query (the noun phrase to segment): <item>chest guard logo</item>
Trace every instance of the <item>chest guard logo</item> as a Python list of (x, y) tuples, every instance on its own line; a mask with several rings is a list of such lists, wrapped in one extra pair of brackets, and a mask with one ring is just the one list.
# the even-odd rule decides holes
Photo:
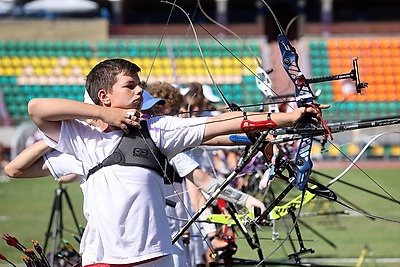
[(147, 160), (149, 152), (147, 149), (139, 148), (134, 148), (133, 151), (133, 157), (137, 157), (146, 158)]
[(116, 164), (124, 166), (138, 166), (151, 169), (157, 172), (162, 177), (164, 177), (163, 166), (160, 165), (168, 162), (166, 158), (157, 147), (151, 138), (147, 126), (146, 121), (141, 121), (141, 129), (130, 127), (129, 134), (124, 134), (120, 142), (113, 153), (102, 161), (102, 162), (89, 170), (88, 177), (99, 169)]

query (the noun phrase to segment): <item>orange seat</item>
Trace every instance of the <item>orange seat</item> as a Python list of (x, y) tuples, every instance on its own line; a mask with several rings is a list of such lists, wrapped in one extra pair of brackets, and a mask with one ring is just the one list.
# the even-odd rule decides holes
[(396, 38), (392, 38), (389, 40), (390, 44), (390, 48), (393, 49), (397, 49), (395, 48), (399, 49), (400, 47), (400, 39)]
[(383, 92), (377, 92), (376, 95), (376, 101), (388, 101), (388, 98), (387, 100), (388, 96), (387, 93)]
[(367, 50), (371, 48), (371, 43), (370, 39), (362, 39), (360, 42), (360, 47), (363, 49)]
[(390, 93), (386, 93), (386, 100), (389, 101), (393, 101), (400, 100), (400, 97), (398, 100), (398, 94), (396, 93), (388, 92)]

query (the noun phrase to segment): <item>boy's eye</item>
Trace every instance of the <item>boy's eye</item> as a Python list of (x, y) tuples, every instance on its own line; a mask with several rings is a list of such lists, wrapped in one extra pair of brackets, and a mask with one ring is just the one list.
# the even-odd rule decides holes
[(130, 89), (135, 89), (137, 86), (137, 84), (130, 84), (125, 86)]

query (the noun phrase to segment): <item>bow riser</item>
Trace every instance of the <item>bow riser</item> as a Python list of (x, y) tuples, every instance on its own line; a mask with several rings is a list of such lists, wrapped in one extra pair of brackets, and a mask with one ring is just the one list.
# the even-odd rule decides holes
[[(315, 97), (311, 89), (305, 81), (305, 79), (298, 65), (298, 55), (295, 49), (283, 34), (279, 34), (277, 39), (282, 56), (282, 65), (295, 87), (295, 92), (296, 102), (298, 107), (303, 107), (310, 104), (315, 104)], [(303, 135), (299, 145), (299, 149), (295, 159), (295, 163), (297, 171), (296, 174), (296, 186), (299, 190), (303, 190), (306, 187), (308, 178), (312, 170), (311, 151), (313, 136), (312, 134)], [(312, 128), (311, 119), (310, 115), (305, 115), (295, 128)]]

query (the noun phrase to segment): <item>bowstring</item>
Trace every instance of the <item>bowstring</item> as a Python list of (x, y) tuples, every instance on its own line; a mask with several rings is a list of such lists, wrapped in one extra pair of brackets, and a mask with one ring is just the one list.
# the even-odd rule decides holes
[[(204, 58), (198, 39), (197, 35), (194, 28), (193, 24), (190, 22), (191, 25), (193, 29), (197, 43), (199, 47), (200, 53), (204, 62), (213, 82), (216, 86), (217, 90), (220, 91), (219, 87), (216, 85), (214, 79), (213, 79), (207, 64)], [(330, 141), (328, 140), (338, 151), (350, 161), (351, 161), (353, 165), (354, 165), (367, 176), (371, 179), (376, 183), (373, 179), (354, 162), (343, 152), (334, 144)], [(282, 33), (285, 33), (282, 27), (277, 20), (276, 17), (272, 11), (267, 4), (263, 1), (262, 1), (269, 9), (274, 17), (276, 21), (278, 26)], [(227, 48), (213, 36), (213, 38), (217, 40), (217, 42), (225, 48), (230, 53), (244, 65), (240, 60), (239, 58), (238, 58)], [(227, 104), (229, 107), (229, 104), (224, 96), (222, 94), (222, 97), (226, 105)], [(173, 7), (176, 6), (175, 2), (173, 3), (162, 1), (163, 2), (169, 3), (173, 5)], [(258, 77), (255, 73), (251, 71), (254, 76)], [(382, 187), (378, 185), (380, 188), (386, 192)], [(200, 10), (202, 10), (201, 4), (200, 6), (199, 4)], [(203, 29), (205, 28), (200, 25)], [(200, 4), (200, 0), (198, 1)], [(256, 59), (258, 58), (256, 57), (255, 57)], [(162, 39), (160, 42), (161, 43)]]
[(366, 176), (376, 185), (384, 192), (393, 200), (396, 201), (396, 199), (385, 189), (374, 179), (364, 170), (357, 164), (356, 163), (361, 157), (361, 156), (372, 143), (379, 138), (387, 134), (400, 134), (398, 130), (393, 132), (386, 132), (379, 134), (375, 136), (369, 141), (355, 158), (354, 160), (351, 159), (345, 154), (333, 143), (329, 140), (327, 141), (336, 149), (347, 159), (351, 162), (349, 166), (340, 174), (332, 180), (326, 185), (328, 187), (340, 179), (350, 170), (352, 166), (354, 166), (358, 169)]
[[(200, 24), (199, 24), (205, 31), (225, 49), (237, 60), (244, 66), (256, 77), (263, 83), (274, 93), (279, 97), (279, 94), (278, 94), (267, 84), (246, 65), (229, 49), (224, 45), (219, 40)], [(257, 61), (258, 64), (261, 68), (261, 66), (260, 62), (251, 49), (238, 35), (226, 27), (210, 18), (204, 11), (201, 6), (200, 1), (201, 0), (198, 0), (198, 5), (203, 14), (210, 20), (219, 26), (227, 30), (244, 43), (249, 50)], [(298, 209), (298, 213), (296, 217), (296, 220), (291, 229), (287, 234), (287, 237), (282, 241), (280, 245), (277, 249), (283, 245), (289, 237), (298, 222), (299, 217), (304, 197), (305, 189), (303, 191), (300, 208)], [(225, 99), (225, 98), (222, 93), (216, 85), (218, 91), (224, 100), (225, 103), (229, 106), (230, 106)], [(258, 264), (263, 264), (264, 261), (270, 257), (269, 255), (268, 257), (263, 260)], [(281, 100), (285, 101), (282, 97)], [(289, 105), (292, 109), (294, 108)]]
[[(188, 216), (192, 216), (190, 214), (189, 208), (185, 205), (183, 198), (179, 193), (175, 186), (174, 185), (172, 180), (167, 174), (165, 169), (162, 164), (158, 160), (154, 152), (151, 148), (147, 141), (144, 137), (142, 133), (140, 132), (142, 138), (146, 144), (150, 149), (150, 151), (155, 159), (156, 159), (157, 163), (162, 170), (163, 174), (164, 174), (164, 178), (166, 178), (171, 185), (173, 189), (175, 195), (179, 200), (184, 208)], [(163, 33), (158, 44), (156, 52), (153, 58), (152, 63), (150, 67), (149, 72), (146, 78), (146, 83), (147, 83), (149, 79), (156, 60), (158, 56), (159, 50), (160, 52), (162, 42), (166, 34), (167, 28), (168, 25), (172, 16), (172, 12), (173, 12), (176, 6), (176, 0), (174, 0), (174, 4), (173, 2), (172, 5), (170, 12), (168, 16), (167, 21), (164, 27)], [(203, 234), (198, 224), (195, 224), (196, 228), (202, 237), (204, 241), (206, 238)], [(209, 242), (206, 242), (207, 245), (212, 252), (212, 253), (216, 254), (215, 250), (214, 249)]]

